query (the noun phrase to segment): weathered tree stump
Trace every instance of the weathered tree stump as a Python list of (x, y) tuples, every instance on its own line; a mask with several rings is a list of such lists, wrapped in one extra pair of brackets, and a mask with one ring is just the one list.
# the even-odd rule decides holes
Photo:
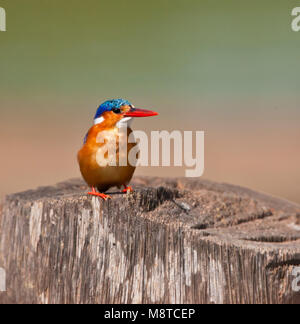
[(0, 265), (7, 273), (7, 292), (0, 292), (0, 302), (5, 303), (300, 303), (300, 293), (295, 291), (293, 272), (294, 267), (300, 267), (300, 205), (275, 198), (240, 187), (201, 180), (147, 178), (136, 178), (134, 182), (136, 190), (134, 194), (113, 196), (112, 200), (104, 202), (97, 198), (88, 197), (85, 193), (86, 187), (80, 180), (73, 180), (53, 186), (8, 196), (1, 207), (0, 250)]

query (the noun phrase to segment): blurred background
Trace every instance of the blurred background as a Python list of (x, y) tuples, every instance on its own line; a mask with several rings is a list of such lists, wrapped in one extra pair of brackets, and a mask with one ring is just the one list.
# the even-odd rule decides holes
[[(299, 1), (279, 0), (226, 0), (158, 0), (146, 1), (70, 0), (65, 2), (56, 0), (2, 0), (0, 6), (7, 10), (7, 32), (0, 32), (0, 142), (1, 146), (0, 195), (50, 184), (80, 176), (76, 160), (77, 153), (98, 105), (107, 99), (123, 97), (129, 100), (136, 106), (155, 110), (160, 113), (160, 117), (135, 120), (134, 129), (157, 130), (205, 130), (205, 169), (204, 178), (241, 185), (300, 202), (300, 126), (299, 88), (300, 70), (300, 34), (291, 30), (291, 10), (299, 5)], [(139, 168), (135, 174), (166, 176), (184, 176), (184, 168)]]

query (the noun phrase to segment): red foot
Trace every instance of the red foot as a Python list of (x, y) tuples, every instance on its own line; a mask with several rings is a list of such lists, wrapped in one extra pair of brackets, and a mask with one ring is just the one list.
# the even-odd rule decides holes
[(128, 192), (133, 192), (134, 191), (132, 187), (130, 186), (128, 186), (124, 185), (125, 189), (121, 192), (127, 193)]
[(88, 195), (96, 196), (101, 198), (105, 200), (106, 201), (107, 199), (111, 199), (111, 197), (110, 196), (103, 193), (100, 193), (96, 192), (95, 188), (93, 186), (92, 188), (92, 192), (88, 192)]

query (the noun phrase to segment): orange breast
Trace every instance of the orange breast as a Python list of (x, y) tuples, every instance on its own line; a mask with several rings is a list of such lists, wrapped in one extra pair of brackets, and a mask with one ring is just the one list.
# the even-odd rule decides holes
[[(119, 150), (119, 145), (121, 133), (117, 127), (107, 127), (107, 125), (98, 124), (93, 126), (89, 131), (86, 142), (82, 148), (78, 153), (78, 160), (82, 176), (89, 186), (93, 187), (97, 187), (100, 192), (104, 192), (111, 187), (125, 185), (129, 183), (135, 170), (135, 166), (130, 166), (128, 159), (128, 152), (138, 144), (134, 143), (128, 143), (128, 137), (132, 131), (129, 127), (127, 130), (127, 134), (125, 133), (127, 145), (127, 150)], [(112, 142), (112, 137), (114, 137), (116, 152), (115, 166), (106, 165), (111, 157), (111, 155), (107, 153), (107, 143)], [(127, 166), (120, 166), (121, 153), (126, 154), (125, 161), (127, 162)], [(99, 144), (99, 137), (101, 142)]]

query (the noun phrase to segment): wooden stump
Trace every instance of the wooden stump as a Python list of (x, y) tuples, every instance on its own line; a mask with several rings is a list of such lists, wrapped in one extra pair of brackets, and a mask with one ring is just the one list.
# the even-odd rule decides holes
[(135, 178), (135, 193), (128, 195), (115, 195), (112, 200), (104, 202), (97, 198), (88, 197), (85, 193), (86, 187), (81, 180), (72, 180), (53, 187), (47, 187), (8, 196), (1, 207), (0, 250), (0, 267), (6, 271), (7, 292), (0, 292), (0, 302), (5, 303), (300, 303), (300, 293), (295, 291), (294, 268), (300, 266), (300, 205), (275, 198), (240, 187), (200, 180), (147, 178)]

